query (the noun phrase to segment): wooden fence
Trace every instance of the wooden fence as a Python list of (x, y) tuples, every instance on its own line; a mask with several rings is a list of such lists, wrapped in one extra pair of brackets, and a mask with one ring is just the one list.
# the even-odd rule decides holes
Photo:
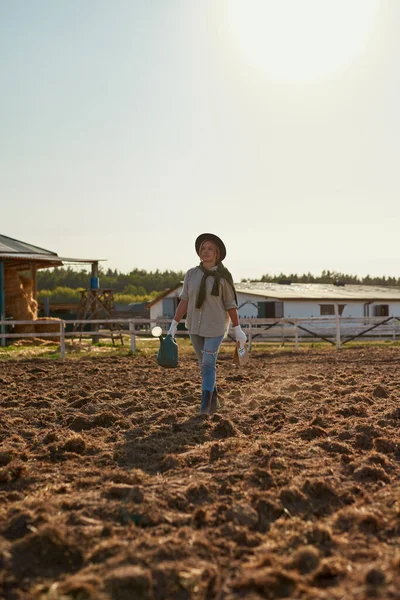
[[(286, 341), (293, 340), (297, 351), (300, 341), (308, 341), (313, 338), (323, 340), (339, 348), (350, 341), (362, 337), (370, 339), (387, 339), (396, 340), (400, 335), (400, 316), (383, 317), (336, 318), (278, 319), (265, 319), (249, 318), (241, 319), (240, 323), (248, 338), (249, 351), (254, 341), (280, 341), (283, 345)], [(132, 352), (136, 352), (136, 336), (150, 335), (151, 328), (158, 324), (162, 328), (165, 335), (172, 319), (159, 318), (155, 319), (122, 319), (72, 320), (58, 320), (47, 319), (45, 323), (39, 322), (41, 326), (49, 324), (59, 326), (59, 330), (50, 332), (16, 333), (12, 332), (15, 326), (26, 325), (34, 325), (36, 321), (28, 320), (23, 321), (9, 320), (0, 321), (0, 344), (4, 347), (7, 339), (20, 338), (55, 338), (59, 339), (61, 357), (65, 358), (67, 338), (74, 338), (91, 337), (95, 339), (120, 337), (128, 334), (130, 339), (130, 348)], [(177, 330), (177, 336), (188, 336), (187, 330)], [(66, 327), (73, 324), (78, 330), (67, 331)], [(231, 328), (228, 333), (228, 339), (235, 340)], [(90, 326), (91, 330), (83, 329)]]

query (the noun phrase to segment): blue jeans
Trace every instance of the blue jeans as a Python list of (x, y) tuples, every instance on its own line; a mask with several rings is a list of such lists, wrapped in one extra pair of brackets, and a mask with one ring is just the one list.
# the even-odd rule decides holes
[(202, 379), (202, 390), (210, 391), (214, 390), (216, 379), (216, 363), (219, 349), (224, 336), (212, 337), (205, 337), (193, 334), (190, 334), (190, 338), (197, 356), (200, 368)]

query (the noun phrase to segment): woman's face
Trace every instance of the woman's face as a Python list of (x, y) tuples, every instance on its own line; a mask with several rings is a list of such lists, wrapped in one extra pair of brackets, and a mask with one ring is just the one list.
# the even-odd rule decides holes
[(202, 244), (200, 250), (200, 258), (202, 262), (208, 263), (212, 263), (215, 265), (217, 262), (217, 247), (215, 243), (206, 239)]

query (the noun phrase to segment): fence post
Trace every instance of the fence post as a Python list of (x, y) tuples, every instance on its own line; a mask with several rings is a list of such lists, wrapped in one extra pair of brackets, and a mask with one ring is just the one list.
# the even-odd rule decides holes
[(295, 325), (295, 350), (298, 351), (299, 342), (298, 337), (298, 331), (297, 322)]
[(62, 321), (60, 323), (60, 347), (61, 359), (65, 359), (65, 323), (66, 322)]
[(134, 321), (130, 319), (129, 324), (130, 344), (131, 349), (132, 353), (135, 353), (136, 349), (136, 345), (135, 330)]
[(252, 335), (250, 332), (248, 335), (248, 349), (250, 353), (252, 346)]
[(335, 317), (336, 327), (336, 345), (337, 349), (340, 349), (341, 345), (340, 328), (340, 324), (339, 307), (337, 303), (335, 303), (334, 306)]

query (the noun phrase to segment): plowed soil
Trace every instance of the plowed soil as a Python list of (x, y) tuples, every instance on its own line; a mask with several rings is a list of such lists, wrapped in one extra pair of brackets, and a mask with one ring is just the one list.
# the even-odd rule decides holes
[(225, 405), (211, 417), (199, 416), (200, 384), (196, 361), (192, 355), (183, 356), (178, 369), (164, 370), (157, 366), (154, 357), (86, 358), (79, 361), (30, 360), (0, 363), (0, 598), (18, 600), (251, 599), (268, 598), (347, 600), (370, 598), (400, 599), (400, 351), (394, 347), (271, 354), (253, 353), (249, 364), (240, 370), (233, 368), (230, 355), (219, 355), (218, 386)]

